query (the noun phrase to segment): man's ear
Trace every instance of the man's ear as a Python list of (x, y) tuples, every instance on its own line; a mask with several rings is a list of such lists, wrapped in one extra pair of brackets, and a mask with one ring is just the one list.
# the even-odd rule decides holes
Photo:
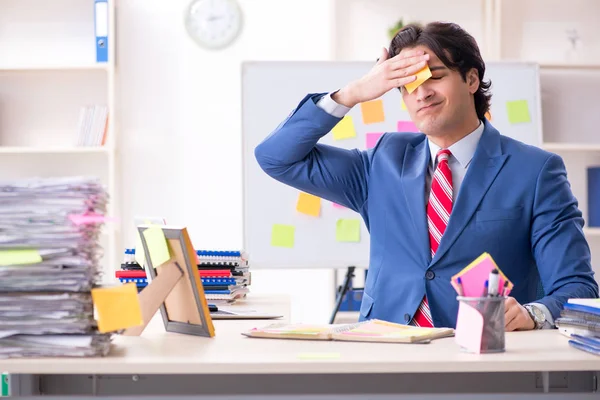
[(471, 94), (473, 94), (478, 90), (480, 82), (478, 73), (477, 69), (473, 68), (471, 70), (467, 72), (466, 81), (469, 87), (469, 90)]

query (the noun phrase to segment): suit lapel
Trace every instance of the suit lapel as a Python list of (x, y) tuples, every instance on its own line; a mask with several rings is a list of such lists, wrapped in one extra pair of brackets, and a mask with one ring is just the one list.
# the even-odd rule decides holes
[(407, 208), (409, 211), (415, 233), (414, 237), (416, 249), (418, 249), (419, 256), (422, 260), (424, 265), (429, 264), (430, 259), (429, 240), (426, 215), (425, 194), (427, 169), (430, 158), (429, 149), (427, 144), (427, 140), (424, 139), (415, 146), (409, 143), (406, 147), (402, 172), (402, 184)]
[(443, 257), (464, 229), (475, 212), (487, 191), (502, 168), (507, 158), (502, 152), (499, 133), (485, 120), (485, 128), (470, 165), (460, 188), (459, 194), (454, 205), (448, 224), (437, 251), (431, 262), (430, 267)]

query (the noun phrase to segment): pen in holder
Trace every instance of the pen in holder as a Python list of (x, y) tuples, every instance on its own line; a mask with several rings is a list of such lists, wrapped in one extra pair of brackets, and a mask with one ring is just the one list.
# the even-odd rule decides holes
[(505, 352), (505, 301), (506, 297), (502, 296), (468, 297), (459, 296), (457, 298), (459, 305), (455, 334), (456, 341), (464, 351), (472, 353), (482, 353)]

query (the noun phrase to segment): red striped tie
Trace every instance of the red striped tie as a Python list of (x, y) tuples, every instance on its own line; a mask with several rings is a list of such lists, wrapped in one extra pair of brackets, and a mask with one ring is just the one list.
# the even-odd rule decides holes
[[(427, 209), (427, 214), (431, 254), (432, 259), (436, 252), (449, 220), (452, 209), (453, 201), (453, 189), (451, 172), (448, 163), (448, 159), (451, 153), (448, 149), (442, 149), (437, 154), (437, 167), (433, 175), (431, 189)], [(412, 321), (414, 325), (424, 327), (433, 327), (433, 323), (426, 295), (422, 301)]]

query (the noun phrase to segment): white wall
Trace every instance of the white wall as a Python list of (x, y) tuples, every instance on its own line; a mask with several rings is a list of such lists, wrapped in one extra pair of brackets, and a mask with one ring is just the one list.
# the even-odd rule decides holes
[[(243, 9), (245, 26), (239, 40), (229, 48), (218, 52), (204, 51), (187, 36), (182, 20), (188, 0), (122, 0), (117, 3), (117, 52), (120, 158), (123, 235), (122, 248), (134, 245), (133, 216), (138, 215), (163, 215), (169, 223), (187, 225), (196, 248), (223, 249), (242, 247), (241, 148), (241, 62), (245, 60), (328, 60), (333, 53), (331, 38), (332, 5), (326, 0), (306, 0), (299, 2), (276, 0), (239, 0)], [(251, 292), (284, 292), (292, 294), (292, 319), (300, 321), (327, 321), (333, 302), (333, 275), (331, 271), (254, 271)]]

